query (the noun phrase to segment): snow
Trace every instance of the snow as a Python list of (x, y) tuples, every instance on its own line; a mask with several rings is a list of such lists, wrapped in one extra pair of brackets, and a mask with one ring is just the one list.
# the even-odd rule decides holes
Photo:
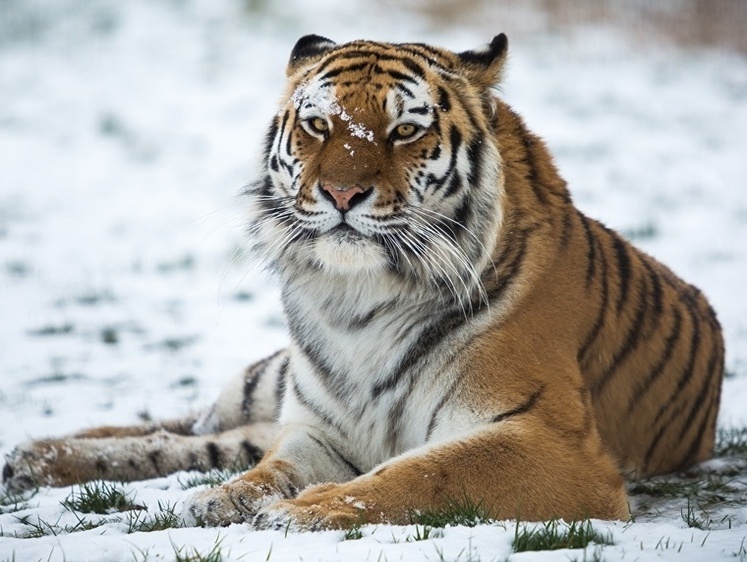
[[(137, 423), (140, 416), (166, 418), (184, 415), (210, 403), (234, 371), (287, 343), (275, 284), (244, 256), (241, 188), (252, 176), (252, 165), (283, 86), (286, 60), (297, 38), (312, 31), (342, 42), (361, 37), (432, 42), (459, 50), (483, 45), (498, 31), (508, 31), (511, 55), (501, 93), (547, 140), (581, 210), (619, 230), (705, 291), (718, 311), (727, 339), (727, 367), (720, 426), (747, 426), (747, 165), (747, 59), (734, 53), (640, 43), (624, 33), (592, 26), (570, 34), (512, 35), (511, 29), (434, 28), (418, 15), (374, 2), (255, 2), (30, 0), (5, 3), (0, 14), (0, 335), (0, 456), (23, 440), (72, 432), (92, 425)], [(240, 524), (221, 529), (184, 528), (126, 535), (126, 513), (107, 515), (108, 524), (89, 530), (31, 539), (13, 538), (38, 518), (61, 527), (78, 523), (60, 504), (72, 490), (43, 488), (19, 513), (0, 513), (0, 560), (99, 561), (174, 560), (176, 551), (208, 553), (217, 541), (227, 560), (505, 560), (593, 559), (593, 550), (510, 554), (515, 522), (444, 529), (443, 536), (414, 542), (415, 527), (364, 526), (360, 540), (344, 540), (341, 532), (309, 533), (255, 532)], [(628, 523), (595, 522), (595, 529), (612, 532), (614, 544), (601, 550), (604, 560), (667, 560), (746, 559), (747, 507), (736, 505), (711, 531), (688, 528), (678, 509)], [(152, 515), (165, 505), (178, 506), (188, 494), (177, 475), (124, 486), (128, 493)]]

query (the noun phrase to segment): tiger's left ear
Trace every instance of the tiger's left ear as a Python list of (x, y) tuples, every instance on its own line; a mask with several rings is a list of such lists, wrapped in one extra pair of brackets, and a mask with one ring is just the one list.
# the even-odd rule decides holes
[(335, 47), (336, 43), (324, 37), (316, 35), (305, 35), (298, 40), (291, 53), (286, 72), (289, 77), (301, 67), (307, 65), (320, 57), (326, 52)]
[(461, 71), (471, 83), (483, 90), (487, 90), (500, 82), (503, 69), (507, 55), (508, 40), (506, 35), (502, 33), (493, 38), (489, 44), (477, 49), (462, 52), (457, 55), (463, 65)]

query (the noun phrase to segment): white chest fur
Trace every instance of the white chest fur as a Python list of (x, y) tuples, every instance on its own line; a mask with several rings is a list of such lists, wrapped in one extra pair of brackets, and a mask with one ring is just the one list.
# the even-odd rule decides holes
[(407, 291), (402, 281), (384, 276), (334, 279), (309, 275), (289, 281), (285, 286), (284, 301), (292, 334), (289, 389), (283, 407), (281, 423), (325, 424), (330, 439), (364, 472), (394, 456), (432, 440), (463, 431), (475, 421), (469, 413), (457, 411), (455, 402), (443, 408), (444, 396), (456, 392), (462, 367), (461, 351), (483, 323), (482, 319), (448, 309), (430, 294)]

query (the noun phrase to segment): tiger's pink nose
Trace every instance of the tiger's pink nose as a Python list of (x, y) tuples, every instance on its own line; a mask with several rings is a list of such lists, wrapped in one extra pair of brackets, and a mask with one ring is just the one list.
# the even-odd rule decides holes
[(324, 184), (321, 187), (321, 193), (328, 199), (333, 202), (338, 210), (344, 212), (349, 210), (356, 205), (364, 201), (373, 191), (373, 186), (366, 188), (356, 185), (351, 187), (335, 186)]

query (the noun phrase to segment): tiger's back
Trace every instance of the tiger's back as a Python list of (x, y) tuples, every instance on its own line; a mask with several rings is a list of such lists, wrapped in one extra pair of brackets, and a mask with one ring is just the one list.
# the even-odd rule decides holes
[[(716, 315), (703, 294), (649, 255), (634, 247), (617, 233), (576, 210), (543, 142), (501, 101), (495, 117), (498, 142), (506, 162), (508, 209), (506, 231), (522, 234), (505, 240), (496, 263), (509, 263), (507, 276), (516, 278), (522, 266), (530, 271), (524, 284), (533, 294), (544, 293), (531, 331), (545, 332), (551, 324), (547, 337), (562, 341), (575, 355), (605, 448), (616, 459), (623, 474), (645, 476), (675, 471), (707, 459), (712, 456), (724, 363), (724, 340)], [(533, 237), (539, 238), (529, 258), (527, 246), (533, 244)]]

